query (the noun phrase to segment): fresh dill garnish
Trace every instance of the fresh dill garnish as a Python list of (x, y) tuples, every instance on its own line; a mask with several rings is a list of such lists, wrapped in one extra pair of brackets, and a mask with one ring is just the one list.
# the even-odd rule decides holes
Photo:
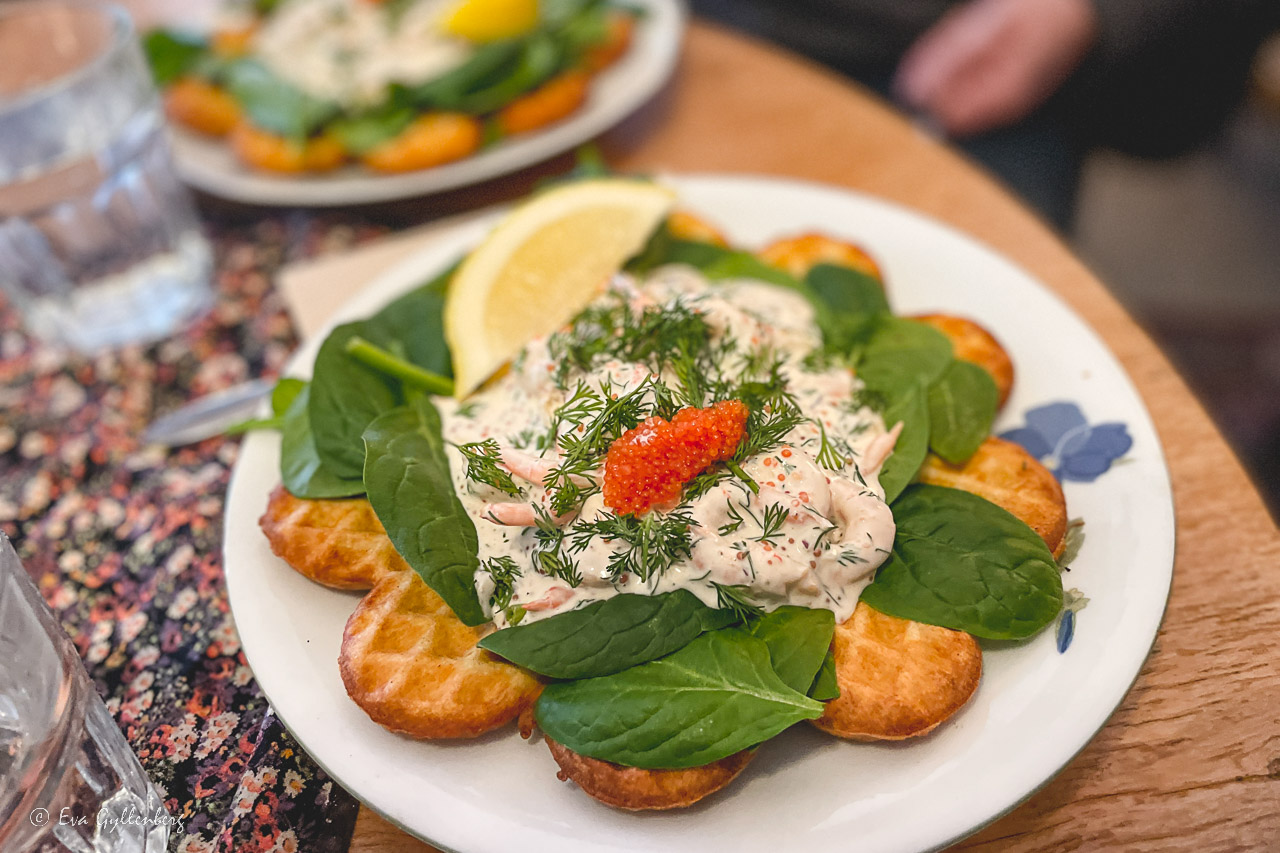
[(466, 478), (488, 485), (512, 497), (520, 497), (520, 491), (509, 472), (498, 466), (501, 456), (500, 447), (495, 439), (490, 438), (483, 441), (466, 443), (456, 446), (467, 461)]
[(774, 540), (779, 534), (790, 513), (789, 509), (785, 505), (779, 504), (764, 505), (759, 523), (761, 530), (759, 536), (755, 537), (756, 541), (773, 545), (777, 544)]
[(473, 418), (478, 408), (479, 404), (475, 401), (471, 401), (458, 406), (455, 413), (456, 417)]
[(830, 439), (824, 425), (820, 420), (815, 419), (811, 421), (818, 426), (820, 431), (820, 451), (814, 459), (820, 466), (831, 470), (841, 470), (846, 466), (849, 460), (848, 454), (837, 451), (836, 442)]
[(481, 569), (489, 575), (494, 584), (494, 590), (489, 599), (490, 605), (496, 610), (508, 611), (510, 606), (515, 583), (522, 575), (520, 568), (514, 559), (509, 556), (500, 556), (481, 562)]
[(635, 575), (646, 582), (664, 572), (677, 561), (691, 556), (691, 538), (689, 532), (695, 521), (686, 510), (678, 509), (666, 514), (653, 512), (640, 517), (632, 515), (604, 515), (592, 521), (579, 522), (572, 527), (570, 550), (576, 553), (586, 549), (593, 539), (624, 542), (628, 547), (611, 554), (607, 568), (608, 580), (617, 581), (625, 574)]
[(554, 518), (539, 505), (535, 504), (535, 523), (534, 536), (537, 543), (532, 555), (536, 567), (541, 573), (564, 581), (575, 588), (581, 583), (582, 577), (576, 565), (564, 552), (565, 531), (555, 523)]
[(711, 582), (717, 591), (717, 609), (730, 611), (739, 619), (745, 622), (751, 618), (760, 616), (764, 613), (764, 609), (749, 597), (749, 588), (741, 585), (727, 585)]

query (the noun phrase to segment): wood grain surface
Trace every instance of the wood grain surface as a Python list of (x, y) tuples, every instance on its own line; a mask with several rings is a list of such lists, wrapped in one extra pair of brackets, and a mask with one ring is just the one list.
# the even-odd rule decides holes
[[(1058, 237), (979, 169), (925, 136), (869, 94), (789, 54), (697, 21), (693, 23), (675, 81), (651, 104), (601, 141), (610, 160), (622, 169), (745, 172), (809, 179), (866, 191), (947, 221), (1014, 260), (1057, 292), (1097, 330), (1130, 373), (1154, 419), (1171, 468), (1177, 524), (1177, 559), (1168, 612), (1156, 646), (1132, 691), (1106, 727), (1066, 769), (1025, 804), (953, 849), (1016, 851), (1127, 850), (1280, 850), (1280, 535), (1243, 469), (1205, 412), (1157, 348)], [(351, 853), (418, 853), (432, 850), (363, 809), (357, 823)]]

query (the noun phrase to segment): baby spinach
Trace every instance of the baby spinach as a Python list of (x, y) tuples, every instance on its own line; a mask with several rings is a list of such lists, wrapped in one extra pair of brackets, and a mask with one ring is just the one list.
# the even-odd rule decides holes
[(327, 129), (342, 145), (344, 149), (358, 156), (395, 137), (405, 130), (418, 114), (412, 107), (393, 104), (357, 115), (342, 116), (329, 123)]
[(373, 419), (404, 401), (399, 383), (351, 356), (346, 347), (351, 339), (359, 336), (381, 347), (394, 351), (415, 365), (449, 378), (453, 375), (450, 358), (443, 334), (443, 309), (444, 289), (456, 264), (430, 282), (397, 299), (369, 319), (337, 326), (321, 345), (315, 364), (308, 413), (317, 451), (325, 466), (340, 478), (357, 478), (363, 473), (364, 451), (361, 435)]
[(807, 694), (812, 698), (819, 701), (827, 701), (840, 697), (840, 690), (836, 674), (836, 668), (833, 648), (829, 648), (823, 659), (821, 666)]
[(1022, 639), (1038, 632), (1055, 618), (1062, 607), (1063, 593), (1058, 567), (1046, 544), (1027, 525), (998, 506), (968, 492), (937, 486), (916, 484), (906, 489), (893, 505), (897, 531), (891, 558), (878, 569), (874, 582), (863, 591), (861, 600), (878, 610), (893, 616), (964, 631), (989, 639)]
[(862, 350), (856, 372), (869, 388), (894, 401), (899, 394), (911, 392), (917, 384), (930, 385), (947, 369), (953, 359), (951, 342), (943, 335), (929, 326), (907, 319), (886, 314), (878, 317)]
[(476, 529), (457, 496), (445, 450), (439, 414), (428, 397), (420, 396), (409, 403), (379, 415), (364, 432), (365, 452), (364, 483), (372, 506), (397, 551), (466, 625), (477, 625), (488, 621), (474, 589), (474, 575), (479, 565)]
[(742, 630), (729, 628), (704, 634), (673, 654), (609, 676), (548, 684), (534, 707), (538, 724), (550, 738), (581, 754), (624, 765), (651, 769), (693, 767), (713, 762), (768, 740), (795, 723), (821, 715), (823, 705), (788, 687), (772, 669), (768, 644)]
[(804, 280), (819, 306), (816, 319), (823, 333), (824, 346), (830, 351), (848, 353), (873, 330), (876, 318), (889, 312), (889, 306), (882, 286), (878, 279), (863, 272), (846, 267), (825, 263), (814, 266), (807, 274)]
[(557, 41), (540, 33), (532, 36), (522, 43), (518, 61), (509, 73), (483, 88), (468, 93), (460, 97), (454, 107), (465, 112), (480, 114), (491, 112), (504, 106), (517, 97), (531, 90), (544, 82), (559, 70), (564, 55)]
[(517, 40), (505, 40), (480, 46), (466, 62), (432, 80), (412, 88), (397, 90), (396, 94), (411, 103), (426, 107), (454, 109), (465, 95), (476, 90), (510, 72), (520, 58), (523, 44)]
[(253, 59), (239, 59), (225, 67), (224, 83), (255, 125), (273, 133), (294, 139), (305, 138), (338, 113), (339, 108), (335, 103), (316, 98), (304, 92), (276, 75), (260, 62)]
[(147, 33), (142, 40), (142, 46), (157, 86), (166, 86), (188, 73), (207, 50), (207, 45), (203, 39), (185, 33), (163, 30), (154, 30)]
[(929, 389), (928, 396), (930, 431), (929, 443), (934, 452), (947, 461), (958, 465), (967, 460), (978, 448), (989, 434), (998, 407), (999, 391), (990, 374), (982, 368), (968, 361), (954, 360)]
[(310, 499), (340, 498), (358, 495), (364, 492), (363, 480), (359, 478), (343, 478), (335, 475), (324, 466), (316, 450), (308, 419), (309, 386), (292, 379), (300, 386), (285, 409), (281, 424), (281, 474), (284, 487), (296, 497)]
[(904, 393), (900, 393), (883, 411), (882, 416), (886, 428), (891, 429), (898, 422), (903, 423), (903, 429), (893, 450), (881, 470), (878, 480), (885, 491), (886, 502), (892, 503), (915, 476), (927, 456), (930, 431), (930, 422), (927, 394), (923, 385), (917, 384)]
[(481, 647), (537, 673), (555, 678), (576, 679), (609, 675), (663, 656), (680, 649), (702, 633), (726, 626), (734, 621), (733, 614), (708, 607), (687, 589), (657, 596), (623, 594), (533, 623), (504, 629), (481, 639)]
[(807, 693), (812, 685), (830, 648), (835, 625), (833, 612), (825, 609), (812, 609), (791, 605), (779, 607), (748, 625), (748, 632), (767, 643), (773, 668), (783, 682), (799, 693)]

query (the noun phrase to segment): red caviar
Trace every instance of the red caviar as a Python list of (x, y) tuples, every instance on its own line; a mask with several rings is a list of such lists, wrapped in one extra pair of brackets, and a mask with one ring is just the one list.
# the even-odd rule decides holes
[(680, 410), (670, 422), (655, 416), (625, 433), (611, 445), (604, 462), (603, 495), (605, 504), (619, 514), (644, 514), (654, 505), (678, 500), (684, 484), (713, 464), (732, 457), (743, 437), (748, 413), (746, 405), (736, 400), (728, 400), (700, 409), (691, 407)]

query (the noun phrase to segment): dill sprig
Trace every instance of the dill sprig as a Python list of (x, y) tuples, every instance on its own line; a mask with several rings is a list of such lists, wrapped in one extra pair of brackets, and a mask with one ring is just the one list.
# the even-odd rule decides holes
[(819, 466), (832, 470), (841, 470), (846, 466), (850, 456), (837, 450), (836, 442), (830, 439), (823, 423), (815, 418), (812, 422), (817, 425), (820, 431), (820, 449), (815, 459)]
[(738, 532), (749, 518), (759, 534), (747, 536), (749, 540), (776, 545), (775, 541), (790, 513), (787, 507), (781, 504), (768, 504), (763, 507), (759, 517), (751, 511), (749, 501), (740, 504), (735, 501), (730, 501), (727, 506), (727, 514), (731, 520), (719, 528), (719, 535), (726, 536)]
[(717, 609), (730, 611), (741, 621), (745, 622), (764, 613), (763, 607), (753, 601), (749, 595), (749, 588), (742, 585), (727, 585), (711, 582), (717, 591)]
[(579, 522), (572, 527), (570, 550), (575, 553), (585, 550), (595, 538), (623, 542), (628, 546), (611, 554), (606, 571), (609, 580), (616, 581), (624, 575), (634, 575), (646, 582), (664, 572), (677, 561), (690, 557), (692, 544), (689, 530), (695, 521), (686, 510), (678, 509), (669, 513), (650, 512), (641, 517), (630, 515), (604, 515), (594, 520)]
[(466, 477), (470, 480), (488, 485), (512, 497), (520, 497), (520, 491), (509, 472), (499, 467), (501, 452), (497, 441), (491, 438), (478, 442), (472, 442), (456, 445), (467, 461)]
[(509, 556), (501, 556), (486, 560), (481, 562), (481, 569), (489, 575), (494, 584), (494, 590), (489, 599), (490, 605), (496, 610), (507, 611), (510, 607), (511, 601), (516, 581), (523, 575), (515, 559)]
[(534, 534), (536, 545), (532, 555), (535, 566), (542, 574), (562, 580), (575, 588), (582, 582), (582, 577), (576, 565), (564, 552), (565, 530), (556, 524), (552, 516), (539, 505), (535, 504), (535, 525)]

